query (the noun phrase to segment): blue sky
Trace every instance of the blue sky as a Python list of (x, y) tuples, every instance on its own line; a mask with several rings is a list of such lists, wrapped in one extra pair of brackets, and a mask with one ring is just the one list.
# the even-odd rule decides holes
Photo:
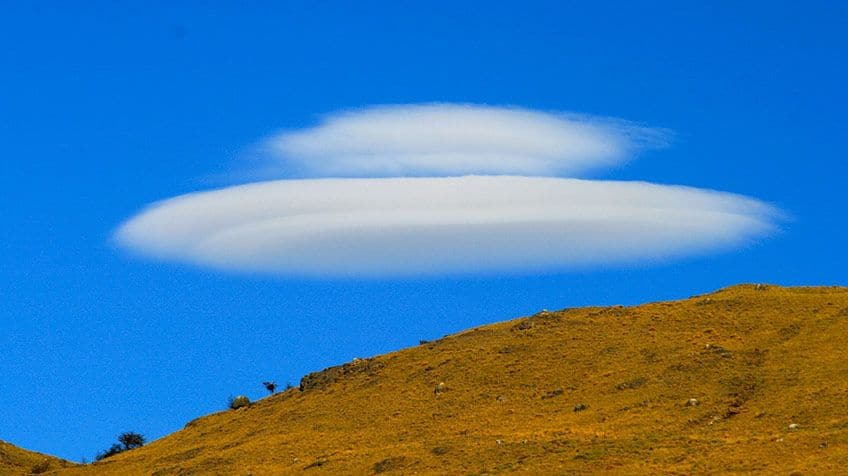
[[(133, 430), (154, 439), (176, 430), (196, 416), (223, 409), (229, 395), (263, 396), (262, 380), (296, 383), (304, 373), (353, 359), (397, 349), (470, 327), (549, 309), (592, 304), (626, 304), (685, 297), (735, 283), (846, 284), (848, 228), (844, 223), (846, 164), (846, 7), (838, 2), (715, 2), (590, 2), (521, 2), (494, 5), (481, 2), (359, 2), (349, 5), (309, 2), (255, 2), (249, 5), (87, 2), (83, 4), (32, 2), (5, 5), (0, 20), (0, 186), (0, 395), (0, 439), (77, 461), (109, 446), (118, 432)], [(120, 224), (155, 200), (229, 185), (257, 141), (280, 131), (313, 127), (324, 113), (376, 105), (435, 102), (488, 104), (620, 118), (673, 131), (669, 146), (645, 151), (634, 160), (588, 177), (684, 185), (738, 193), (771, 203), (790, 216), (778, 232), (729, 251), (670, 260), (545, 273), (508, 272), (474, 276), (333, 279), (230, 273), (136, 257), (114, 246), (110, 238)]]

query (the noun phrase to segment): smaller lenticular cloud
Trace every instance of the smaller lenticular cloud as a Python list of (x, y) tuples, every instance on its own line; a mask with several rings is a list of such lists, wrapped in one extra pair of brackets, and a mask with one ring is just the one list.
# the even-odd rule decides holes
[(575, 177), (597, 168), (619, 164), (644, 148), (665, 145), (667, 133), (660, 129), (643, 127), (621, 120), (571, 114), (538, 112), (527, 109), (455, 104), (424, 104), (375, 107), (331, 114), (315, 127), (283, 133), (268, 140), (267, 145), (280, 170), (298, 177), (366, 177), (490, 175), (561, 176)]
[(765, 203), (744, 196), (699, 189), (646, 183), (504, 176), (442, 178), (327, 179), (269, 181), (180, 196), (156, 204), (122, 225), (115, 235), (120, 244), (152, 257), (227, 270), (301, 276), (400, 276), (512, 271), (560, 270), (676, 257), (737, 246), (773, 231), (777, 211)]

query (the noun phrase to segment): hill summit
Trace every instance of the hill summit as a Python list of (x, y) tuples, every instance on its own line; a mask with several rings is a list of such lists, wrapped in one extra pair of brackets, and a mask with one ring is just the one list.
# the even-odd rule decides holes
[(357, 360), (305, 376), (299, 386), (241, 408), (198, 418), (179, 431), (144, 446), (89, 465), (57, 469), (56, 475), (186, 474), (272, 475), (306, 472), (348, 474), (481, 474), (517, 472), (535, 474), (590, 473), (648, 474), (653, 473), (835, 473), (848, 467), (848, 415), (844, 407), (848, 393), (848, 288), (741, 285), (684, 300), (634, 306), (590, 307), (552, 311), (481, 327), (377, 357)]

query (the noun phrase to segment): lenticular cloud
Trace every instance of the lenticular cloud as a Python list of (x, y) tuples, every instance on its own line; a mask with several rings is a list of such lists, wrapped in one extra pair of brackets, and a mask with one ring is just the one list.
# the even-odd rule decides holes
[(329, 115), (320, 125), (305, 130), (282, 133), (267, 142), (281, 169), (301, 176), (366, 177), (409, 176), (450, 176), (474, 174), (576, 176), (590, 170), (622, 162), (643, 148), (664, 145), (666, 133), (662, 130), (638, 126), (624, 121), (571, 114), (556, 114), (513, 108), (443, 104), (386, 106)]
[[(282, 134), (271, 141), (283, 162), (296, 163), (299, 174), (323, 178), (266, 181), (176, 197), (152, 205), (123, 224), (114, 234), (118, 244), (147, 256), (232, 271), (259, 272), (299, 276), (397, 276), (579, 269), (596, 265), (629, 263), (671, 258), (735, 247), (772, 232), (778, 210), (749, 197), (702, 189), (637, 182), (585, 180), (555, 176), (625, 160), (646, 144), (659, 145), (661, 133), (620, 121), (538, 113), (525, 110), (457, 105), (383, 107), (331, 116), (316, 128)], [(370, 178), (339, 178), (365, 175)]]
[(695, 189), (634, 182), (614, 182), (551, 178), (469, 176), (453, 178), (337, 179), (271, 181), (182, 196), (155, 205), (121, 227), (117, 236), (123, 244), (156, 256), (233, 270), (266, 271), (303, 275), (373, 276), (448, 273), (472, 271), (555, 269), (674, 256), (734, 245), (770, 230), (771, 209), (759, 202), (735, 195)]

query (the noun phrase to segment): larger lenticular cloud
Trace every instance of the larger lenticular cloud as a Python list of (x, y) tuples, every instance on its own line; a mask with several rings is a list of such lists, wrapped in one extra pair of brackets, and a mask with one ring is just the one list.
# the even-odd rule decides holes
[(150, 255), (231, 270), (273, 272), (298, 275), (373, 276), (451, 273), (477, 271), (556, 269), (669, 257), (736, 245), (771, 230), (772, 209), (759, 202), (732, 194), (636, 182), (615, 182), (549, 178), (467, 176), (455, 178), (280, 180), (182, 196), (157, 204), (125, 224), (116, 235), (122, 243)]
[(644, 147), (664, 145), (666, 133), (662, 130), (643, 127), (624, 121), (571, 114), (556, 114), (513, 108), (443, 104), (385, 106), (330, 115), (318, 126), (304, 130), (283, 133), (267, 141), (280, 167), (299, 176), (322, 177), (451, 176), (473, 174), (552, 175), (573, 177), (595, 168), (612, 165), (625, 160)]
[(332, 115), (316, 128), (286, 133), (270, 141), (280, 156), (280, 168), (294, 175), (320, 178), (267, 181), (180, 196), (154, 204), (123, 224), (114, 234), (118, 244), (149, 257), (238, 272), (259, 272), (293, 276), (369, 277), (581, 269), (592, 266), (651, 261), (733, 248), (773, 232), (778, 211), (765, 203), (739, 195), (671, 185), (559, 178), (628, 159), (643, 146), (661, 144), (663, 133), (615, 120), (536, 112), (522, 109), (440, 104), (436, 105), (379, 107)]

